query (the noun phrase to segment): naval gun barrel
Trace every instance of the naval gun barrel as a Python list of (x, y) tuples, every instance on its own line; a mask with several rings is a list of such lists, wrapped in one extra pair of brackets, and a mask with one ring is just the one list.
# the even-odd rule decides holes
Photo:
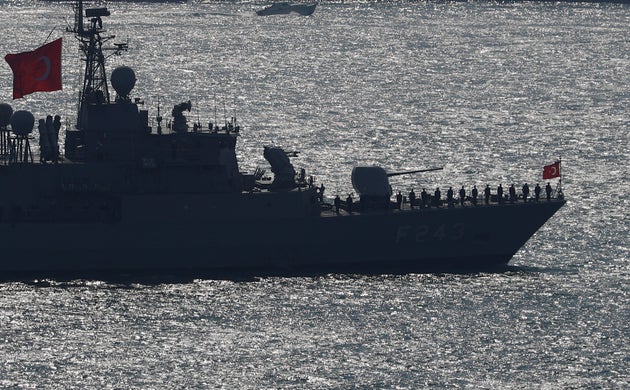
[(424, 169), (419, 170), (403, 171), (399, 172), (387, 173), (388, 177), (404, 175), (405, 174), (411, 174), (425, 172), (434, 171), (443, 169), (443, 167), (438, 167), (434, 168)]

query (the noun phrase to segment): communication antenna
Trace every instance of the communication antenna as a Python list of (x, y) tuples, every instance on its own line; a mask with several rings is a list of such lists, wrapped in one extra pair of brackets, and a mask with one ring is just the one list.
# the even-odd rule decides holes
[(216, 92), (214, 95), (214, 121), (216, 127), (217, 125), (217, 109)]
[(235, 95), (234, 99), (233, 116), (233, 124), (236, 129), (236, 115), (237, 99)]
[(224, 99), (223, 103), (224, 115), (224, 123), (227, 127), (227, 117), (226, 104)]

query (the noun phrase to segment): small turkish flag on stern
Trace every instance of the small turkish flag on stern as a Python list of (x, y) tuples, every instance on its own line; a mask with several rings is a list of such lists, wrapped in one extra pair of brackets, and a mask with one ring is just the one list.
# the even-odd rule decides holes
[(10, 66), (13, 72), (13, 99), (20, 98), (33, 92), (42, 91), (53, 91), (62, 89), (61, 76), (61, 59), (62, 39), (60, 38), (33, 51), (14, 54), (6, 54), (5, 59)]
[(554, 178), (559, 177), (561, 176), (560, 171), (560, 161), (556, 161), (556, 162), (550, 165), (548, 165), (544, 166), (543, 171), (543, 180), (551, 179)]

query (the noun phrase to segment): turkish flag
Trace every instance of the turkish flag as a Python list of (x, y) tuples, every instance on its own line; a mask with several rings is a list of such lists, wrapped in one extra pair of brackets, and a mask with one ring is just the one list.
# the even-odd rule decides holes
[(21, 98), (25, 95), (38, 91), (53, 91), (62, 89), (61, 76), (61, 59), (62, 39), (60, 38), (33, 51), (14, 54), (6, 54), (5, 59), (10, 66), (13, 72), (13, 99)]
[(543, 171), (543, 180), (551, 179), (553, 178), (560, 177), (560, 161), (557, 161), (553, 164), (544, 166)]

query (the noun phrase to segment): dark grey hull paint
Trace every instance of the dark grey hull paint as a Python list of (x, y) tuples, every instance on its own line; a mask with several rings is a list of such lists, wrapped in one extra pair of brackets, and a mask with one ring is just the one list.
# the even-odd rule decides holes
[[(310, 196), (307, 191), (291, 191), (284, 194), (247, 194), (212, 197), (191, 195), (185, 202), (180, 194), (175, 199), (150, 197), (151, 201), (137, 197), (122, 199), (121, 220), (83, 223), (49, 223), (12, 221), (0, 224), (1, 249), (0, 271), (5, 274), (18, 273), (65, 273), (78, 275), (105, 272), (149, 273), (180, 272), (239, 276), (317, 274), (334, 272), (357, 273), (455, 272), (483, 270), (507, 264), (511, 258), (523, 245), (565, 202), (559, 200), (473, 207), (435, 208), (419, 210), (386, 210), (336, 215), (328, 211), (316, 216), (301, 203)], [(260, 212), (249, 214), (247, 204)], [(267, 213), (260, 213), (263, 203), (267, 209)]]

